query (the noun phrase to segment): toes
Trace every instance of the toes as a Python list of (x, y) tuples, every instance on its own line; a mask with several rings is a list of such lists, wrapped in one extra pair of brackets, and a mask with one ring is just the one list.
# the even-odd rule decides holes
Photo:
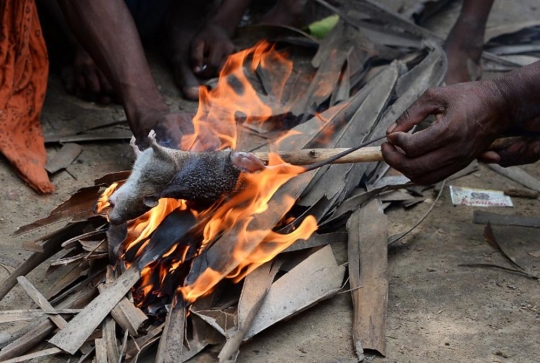
[(175, 81), (177, 85), (181, 90), (185, 98), (189, 100), (198, 100), (199, 96), (199, 82), (189, 67), (185, 65), (180, 66), (176, 67), (174, 74)]
[(196, 87), (184, 87), (182, 88), (182, 92), (185, 98), (189, 100), (197, 101), (199, 98), (199, 88), (198, 86)]

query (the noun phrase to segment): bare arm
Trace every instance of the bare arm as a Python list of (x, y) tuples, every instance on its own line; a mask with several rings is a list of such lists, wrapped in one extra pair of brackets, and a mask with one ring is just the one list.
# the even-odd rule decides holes
[(124, 107), (131, 128), (136, 137), (140, 139), (148, 134), (149, 130), (160, 121), (148, 115), (162, 115), (169, 112), (153, 79), (134, 22), (128, 9), (123, 0), (58, 0), (73, 32), (81, 44), (91, 56), (110, 81)]
[[(442, 180), (465, 167), (474, 159), (480, 157), (485, 161), (499, 163), (505, 166), (535, 162), (540, 159), (540, 142), (513, 146), (501, 151), (484, 153), (488, 146), (499, 136), (511, 128), (516, 126), (529, 131), (540, 131), (540, 61), (512, 72), (495, 80), (462, 83), (450, 86), (430, 89), (415, 102), (387, 131), (389, 143), (382, 145), (383, 156), (388, 164), (400, 171), (417, 183), (428, 184)], [(406, 133), (431, 114), (436, 115), (436, 120), (429, 128), (413, 134)]]

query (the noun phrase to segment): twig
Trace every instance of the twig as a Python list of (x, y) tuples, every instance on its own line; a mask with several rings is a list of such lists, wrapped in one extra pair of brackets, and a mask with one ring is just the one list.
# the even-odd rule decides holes
[(100, 246), (107, 240), (103, 239), (94, 249), (87, 254), (84, 258), (85, 261), (88, 260), (91, 255), (95, 253)]
[(431, 206), (422, 218), (414, 225), (407, 231), (405, 232), (388, 243), (390, 245), (396, 242), (401, 239), (407, 235), (411, 232), (423, 222), (431, 212), (440, 198), (444, 190), (445, 184), (446, 184), (446, 180), (445, 179), (442, 183), (440, 190), (436, 198)]
[(9, 273), (7, 274), (11, 274), (11, 271), (7, 268), (9, 267), (5, 265), (1, 263), (0, 262), (0, 267), (2, 267)]
[(119, 355), (118, 363), (120, 363), (122, 362), (122, 358), (127, 350), (127, 341), (129, 334), (129, 330), (126, 329), (124, 333), (124, 337), (123, 337), (121, 349)]
[(518, 275), (520, 275), (529, 279), (538, 280), (540, 280), (540, 277), (518, 270), (501, 266), (493, 264), (486, 264), (479, 263), (475, 264), (461, 264), (457, 266), (469, 267), (484, 268), (488, 268), (499, 269), (507, 272), (514, 273)]
[(360, 289), (364, 287), (363, 286), (359, 286), (348, 290), (341, 291), (337, 293), (339, 295), (340, 294), (352, 292)]
[[(24, 276), (19, 276), (17, 280), (21, 286), (36, 304), (40, 306), (44, 310), (49, 310), (53, 312), (54, 308), (47, 300)], [(58, 315), (49, 315), (49, 317), (58, 328), (62, 329), (67, 326), (67, 322), (62, 316)]]
[(95, 348), (96, 347), (91, 347), (91, 348), (88, 353), (85, 354), (81, 356), (81, 357), (78, 361), (77, 363), (82, 363), (90, 354), (94, 352)]
[(16, 363), (28, 361), (33, 359), (50, 355), (56, 354), (61, 352), (61, 350), (55, 347), (47, 349), (41, 351), (35, 352), (14, 358), (3, 361), (3, 363)]

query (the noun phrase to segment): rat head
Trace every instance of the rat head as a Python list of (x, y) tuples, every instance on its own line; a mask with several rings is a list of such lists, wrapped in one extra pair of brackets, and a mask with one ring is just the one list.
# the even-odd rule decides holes
[(154, 139), (150, 136), (151, 146), (139, 155), (133, 167), (131, 175), (121, 187), (113, 193), (109, 199), (112, 208), (109, 213), (108, 217), (111, 224), (119, 224), (138, 217), (157, 205), (162, 192), (167, 183), (172, 179), (177, 171), (178, 167), (172, 152), (179, 153), (183, 151), (165, 149), (157, 144)]

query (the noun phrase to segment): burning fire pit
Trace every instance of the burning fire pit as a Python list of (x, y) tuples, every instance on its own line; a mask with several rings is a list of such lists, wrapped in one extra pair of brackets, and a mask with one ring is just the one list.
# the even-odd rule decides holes
[[(311, 66), (298, 70), (286, 54), (266, 41), (230, 57), (214, 89), (201, 88), (199, 109), (194, 119), (195, 133), (184, 137), (180, 149), (199, 152), (209, 147), (205, 140), (220, 139), (220, 150), (247, 150), (267, 154), (266, 166), (253, 172), (240, 172), (232, 193), (225, 193), (215, 200), (187, 200), (175, 198), (143, 198), (145, 209), (138, 210), (127, 220), (107, 218), (109, 212), (118, 206), (115, 193), (130, 197), (138, 192), (126, 184), (131, 172), (113, 173), (95, 181), (95, 186), (82, 189), (44, 219), (23, 227), (16, 234), (21, 234), (67, 218), (66, 226), (29, 244), (43, 251), (28, 260), (7, 279), (0, 291), (1, 298), (18, 282), (52, 318), (46, 313), (30, 333), (1, 350), (0, 360), (21, 356), (47, 336), (50, 345), (44, 349), (30, 354), (30, 358), (62, 353), (105, 361), (136, 360), (141, 353), (159, 341), (156, 362), (184, 362), (209, 345), (223, 344), (219, 361), (235, 361), (241, 343), (270, 326), (338, 292), (345, 282), (345, 266), (338, 264), (329, 245), (331, 241), (358, 243), (358, 231), (351, 237), (341, 230), (352, 212), (368, 200), (348, 199), (362, 177), (376, 170), (373, 164), (343, 164), (312, 170), (290, 165), (286, 169), (280, 153), (309, 148), (347, 148), (384, 133), (385, 128), (421, 93), (442, 80), (444, 56), (440, 48), (422, 49), (412, 61), (387, 63), (381, 71), (367, 80), (368, 61), (378, 53), (358, 34), (341, 22), (320, 46)], [(58, 267), (78, 263), (45, 297), (35, 290), (23, 276), (63, 248), (72, 248), (76, 253), (63, 256), (54, 262)], [(357, 261), (349, 266), (352, 290), (359, 288)], [(386, 223), (380, 208), (371, 207), (370, 216), (379, 218), (372, 224)], [(185, 170), (195, 174), (201, 170), (196, 161), (183, 166)], [(384, 354), (384, 337), (382, 333), (383, 344), (371, 347)], [(373, 301), (381, 301), (378, 290), (370, 296)], [(201, 186), (195, 180), (186, 187), (196, 189)], [(140, 178), (156, 178), (152, 173), (141, 173)], [(385, 253), (386, 239), (374, 233), (382, 241)], [(178, 170), (174, 168), (173, 176), (179, 181)], [(361, 299), (353, 292), (355, 304)], [(203, 185), (205, 174), (198, 174)], [(355, 330), (355, 341), (360, 339)]]

